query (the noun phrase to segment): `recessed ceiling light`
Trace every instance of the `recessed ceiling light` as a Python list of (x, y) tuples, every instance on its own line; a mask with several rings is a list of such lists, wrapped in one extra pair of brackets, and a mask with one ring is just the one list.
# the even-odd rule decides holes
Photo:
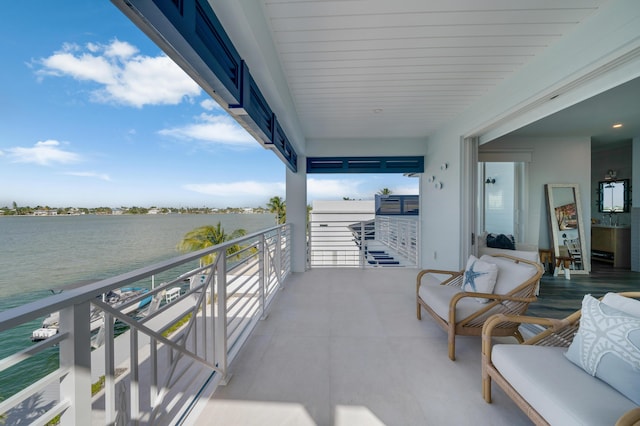
[(623, 126), (623, 124), (621, 123), (616, 123), (611, 127), (616, 128), (622, 128)]

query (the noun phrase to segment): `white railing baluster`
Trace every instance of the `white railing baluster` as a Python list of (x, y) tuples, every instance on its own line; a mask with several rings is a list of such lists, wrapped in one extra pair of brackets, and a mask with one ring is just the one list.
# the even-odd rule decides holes
[(105, 400), (105, 419), (107, 424), (114, 424), (116, 420), (116, 405), (115, 382), (115, 362), (114, 327), (114, 320), (112, 315), (108, 312), (104, 312), (104, 322), (105, 344), (104, 348), (105, 356), (105, 380), (104, 384)]
[(140, 393), (139, 382), (139, 373), (138, 350), (138, 334), (137, 330), (130, 330), (130, 386), (129, 390), (130, 398), (130, 419), (136, 424), (138, 424), (140, 417), (140, 404), (139, 397)]
[(158, 343), (156, 339), (152, 337), (150, 340), (150, 378), (151, 382), (150, 387), (150, 399), (151, 407), (155, 407), (157, 405), (159, 393), (158, 386)]
[(69, 372), (62, 379), (60, 383), (60, 395), (61, 401), (72, 401), (70, 408), (64, 411), (61, 416), (61, 424), (76, 425), (83, 424), (91, 415), (91, 357), (89, 341), (90, 341), (90, 328), (88, 320), (90, 311), (90, 302), (86, 301), (77, 304), (73, 304), (60, 310), (60, 329), (69, 333), (69, 337), (60, 342), (60, 368)]
[(267, 240), (263, 234), (260, 238), (260, 242), (258, 248), (258, 253), (259, 265), (258, 269), (259, 283), (258, 281), (259, 289), (259, 303), (260, 317), (262, 320), (266, 319), (266, 299), (265, 290), (269, 281), (269, 277), (268, 273), (269, 269), (269, 249), (267, 246)]
[(226, 256), (219, 256), (219, 261), (217, 262), (216, 287), (218, 318), (216, 324), (215, 359), (215, 363), (222, 372), (221, 384), (225, 385), (228, 381), (227, 374), (227, 352), (228, 348), (227, 331), (227, 312), (226, 308), (227, 304), (226, 279)]
[(281, 258), (282, 260), (282, 246), (284, 237), (283, 236), (282, 228), (278, 228), (276, 231), (275, 247), (275, 251), (274, 268), (276, 273), (276, 277), (278, 285), (282, 286), (282, 266), (281, 268), (282, 263)]

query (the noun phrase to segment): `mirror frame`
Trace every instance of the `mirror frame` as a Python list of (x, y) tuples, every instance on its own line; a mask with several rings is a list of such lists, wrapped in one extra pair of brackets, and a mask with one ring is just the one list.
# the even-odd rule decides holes
[[(630, 210), (630, 179), (610, 179), (612, 180), (599, 181), (598, 186), (598, 212), (603, 213), (628, 213)], [(603, 205), (604, 201), (604, 192), (605, 186), (612, 183), (621, 183), (623, 186), (623, 210), (605, 210)]]
[(582, 263), (583, 269), (579, 270), (571, 270), (571, 274), (589, 274), (591, 269), (590, 260), (590, 254), (586, 249), (586, 244), (582, 208), (582, 202), (578, 184), (545, 184), (545, 193), (547, 202), (548, 220), (550, 239), (553, 246), (554, 260), (559, 254), (559, 250), (560, 242), (559, 238), (560, 230), (555, 214), (555, 204), (553, 194), (553, 188), (568, 188), (573, 190), (576, 207), (576, 214), (578, 234), (580, 241), (582, 256)]

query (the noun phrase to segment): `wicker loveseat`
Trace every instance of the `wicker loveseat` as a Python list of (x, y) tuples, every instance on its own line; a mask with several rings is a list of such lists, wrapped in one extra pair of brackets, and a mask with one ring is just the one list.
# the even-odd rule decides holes
[[(608, 293), (601, 303), (591, 297), (598, 304), (595, 310), (585, 304), (590, 296), (585, 296), (582, 309), (561, 320), (523, 316), (495, 315), (486, 321), (483, 330), (482, 364), (483, 396), (488, 403), (492, 401), (491, 388), (492, 381), (499, 385), (505, 392), (527, 415), (536, 425), (640, 425), (640, 408), (638, 404), (640, 384), (638, 377), (640, 328), (639, 304), (635, 304), (635, 311), (629, 314), (628, 305), (623, 309), (616, 310), (618, 318), (628, 319), (627, 328), (623, 333), (617, 333), (614, 316), (599, 317), (591, 313), (616, 305), (608, 304)], [(612, 335), (624, 336), (633, 340), (627, 348), (631, 350), (630, 363), (614, 355), (601, 351), (593, 373), (587, 371), (568, 355), (576, 346), (581, 347), (586, 343), (597, 349), (610, 348), (606, 341)], [(496, 344), (494, 336), (505, 324), (510, 326), (516, 324), (537, 324), (544, 330), (521, 344)], [(616, 366), (629, 364), (617, 375), (619, 382), (611, 381), (602, 372), (612, 373), (603, 366), (605, 356), (618, 359)], [(620, 296), (636, 299), (640, 297), (640, 291), (614, 294), (617, 299), (624, 300)], [(578, 345), (571, 345), (578, 331), (581, 319), (587, 331), (578, 334), (580, 340)], [(593, 317), (597, 328), (607, 329), (606, 333), (592, 332), (587, 321), (593, 322)], [(588, 364), (591, 353), (587, 351), (581, 353), (578, 360)], [(599, 333), (606, 343), (599, 343), (583, 336), (595, 336)], [(636, 337), (629, 338), (629, 329)], [(584, 311), (591, 319), (584, 319)]]
[[(421, 310), (425, 309), (448, 334), (448, 350), (450, 359), (455, 360), (455, 335), (480, 336), (484, 321), (493, 314), (502, 313), (514, 315), (524, 314), (530, 303), (536, 300), (535, 293), (543, 272), (542, 266), (538, 263), (502, 254), (483, 255), (479, 260), (497, 265), (497, 276), (493, 292), (476, 292), (464, 291), (465, 271), (450, 271), (429, 269), (418, 272), (416, 287), (417, 319), (421, 320)], [(517, 326), (505, 326), (494, 332), (499, 336), (514, 336), (523, 341)]]

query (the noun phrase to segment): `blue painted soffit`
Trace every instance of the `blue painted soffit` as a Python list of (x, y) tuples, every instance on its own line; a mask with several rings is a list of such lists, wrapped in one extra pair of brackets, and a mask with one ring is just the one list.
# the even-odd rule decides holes
[(307, 173), (424, 173), (424, 157), (420, 156), (400, 156), (392, 157), (307, 157)]
[[(251, 75), (248, 65), (240, 56), (214, 12), (206, 0), (151, 0), (166, 20), (164, 21), (151, 12), (144, 15), (145, 23), (169, 41), (173, 35), (172, 30), (166, 26), (168, 21), (200, 59), (212, 72), (218, 80), (212, 84), (217, 94), (228, 103), (228, 109), (249, 127), (265, 147), (273, 148), (292, 171), (297, 172), (297, 154), (283, 130), (271, 108)], [(127, 0), (126, 4), (142, 16), (142, 10), (149, 11), (146, 0)], [(173, 49), (182, 54), (174, 44)]]

